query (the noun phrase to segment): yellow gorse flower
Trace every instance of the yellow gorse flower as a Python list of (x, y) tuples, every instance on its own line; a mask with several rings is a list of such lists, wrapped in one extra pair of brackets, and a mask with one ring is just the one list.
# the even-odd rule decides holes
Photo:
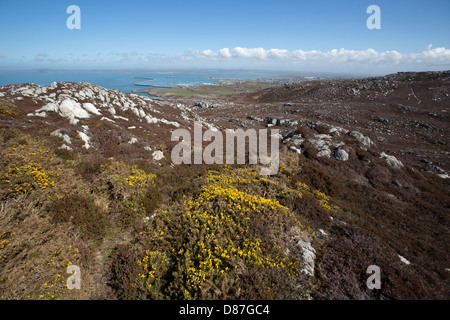
[(312, 188), (301, 182), (298, 182), (298, 186), (300, 191), (300, 193), (309, 195), (314, 197), (318, 200), (320, 205), (325, 209), (332, 212), (336, 212), (340, 209), (338, 207), (330, 204), (330, 198), (326, 195), (318, 190), (316, 190)]
[[(287, 207), (282, 205), (277, 199), (273, 199), (250, 192), (249, 187), (266, 183), (258, 173), (247, 169), (226, 167), (220, 171), (209, 171), (203, 179), (204, 184), (200, 194), (193, 199), (183, 198), (185, 211), (181, 217), (183, 225), (190, 226), (195, 234), (196, 241), (187, 246), (172, 249), (173, 259), (187, 267), (183, 270), (185, 290), (185, 297), (194, 298), (201, 294), (203, 287), (212, 281), (217, 281), (222, 277), (229, 277), (239, 269), (242, 264), (266, 268), (277, 268), (290, 275), (298, 275), (298, 266), (296, 262), (290, 261), (280, 249), (275, 244), (266, 242), (250, 234), (250, 229), (252, 221), (261, 217), (277, 219), (277, 215), (294, 220), (293, 214)], [(154, 275), (152, 271), (156, 268), (147, 263), (146, 257), (138, 263), (145, 268), (147, 273), (142, 273), (146, 279)], [(168, 233), (160, 229), (151, 231), (155, 240)], [(161, 209), (156, 212), (156, 216), (165, 216), (168, 221), (167, 211)], [(268, 256), (268, 248), (275, 248), (279, 254), (272, 253)]]
[(9, 192), (18, 194), (21, 193), (28, 193), (33, 191), (37, 189), (45, 189), (49, 187), (55, 187), (55, 183), (51, 179), (51, 175), (48, 171), (43, 169), (41, 164), (35, 162), (22, 165), (15, 165), (9, 168), (4, 175), (3, 179), (9, 186)]

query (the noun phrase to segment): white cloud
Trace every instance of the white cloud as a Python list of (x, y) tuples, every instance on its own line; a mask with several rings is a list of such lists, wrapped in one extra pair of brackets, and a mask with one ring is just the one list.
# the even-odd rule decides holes
[[(189, 60), (192, 59), (200, 59), (215, 60), (219, 57), (219, 53), (216, 53), (209, 49), (203, 50), (199, 51), (201, 50), (188, 49), (187, 53), (183, 56)], [(183, 61), (184, 59), (180, 56), (182, 59)]]
[(231, 55), (229, 48), (223, 48), (218, 51), (218, 52), (221, 57), (227, 58), (231, 58), (232, 57), (232, 53)]
[(223, 60), (242, 59), (266, 61), (300, 63), (329, 64), (385, 64), (396, 65), (401, 63), (406, 64), (431, 64), (450, 65), (450, 49), (443, 48), (436, 48), (432, 49), (430, 44), (424, 52), (416, 53), (404, 54), (394, 50), (382, 51), (377, 51), (370, 48), (365, 50), (335, 49), (328, 51), (319, 51), (315, 50), (305, 51), (300, 49), (292, 51), (284, 49), (278, 49), (250, 48), (236, 47), (230, 50), (229, 48), (223, 48), (215, 52), (209, 49), (205, 50), (199, 50), (189, 49), (185, 56), (192, 59), (207, 60)]
[[(88, 64), (95, 66), (117, 66), (118, 62), (125, 67), (198, 67), (253, 68), (285, 70), (340, 72), (363, 72), (379, 74), (401, 71), (440, 70), (450, 69), (450, 49), (443, 47), (434, 48), (430, 43), (422, 52), (404, 53), (394, 50), (378, 51), (372, 48), (357, 50), (343, 48), (326, 51), (297, 49), (293, 50), (274, 48), (266, 49), (262, 47), (251, 48), (241, 47), (213, 49), (189, 49), (184, 53), (176, 55), (170, 55), (157, 52), (141, 53), (137, 51), (121, 52), (123, 51), (98, 52), (92, 57), (88, 56), (80, 60), (81, 56), (77, 58), (69, 54), (69, 57), (61, 58), (54, 58), (45, 53), (38, 53), (33, 56), (35, 63), (57, 63), (58, 66)], [(0, 58), (5, 58), (1, 53)]]
[(232, 56), (232, 57), (241, 58), (259, 59), (262, 60), (267, 58), (267, 52), (264, 48), (258, 47), (260, 48), (246, 48), (236, 47), (231, 50)]

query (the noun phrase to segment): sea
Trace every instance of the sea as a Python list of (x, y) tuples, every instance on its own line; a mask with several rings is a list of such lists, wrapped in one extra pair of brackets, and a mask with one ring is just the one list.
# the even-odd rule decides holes
[[(132, 72), (109, 73), (103, 72), (6, 72), (0, 73), (0, 86), (10, 84), (33, 83), (40, 85), (49, 85), (53, 82), (86, 82), (101, 86), (107, 89), (113, 89), (118, 90), (124, 93), (129, 93), (134, 90), (155, 87), (193, 86), (197, 86), (216, 83), (220, 81), (233, 80), (246, 80), (267, 78), (268, 79), (282, 78), (285, 76), (278, 73), (256, 72), (188, 72), (163, 71), (159, 72), (150, 72), (148, 73)], [(144, 92), (139, 94), (146, 95)]]

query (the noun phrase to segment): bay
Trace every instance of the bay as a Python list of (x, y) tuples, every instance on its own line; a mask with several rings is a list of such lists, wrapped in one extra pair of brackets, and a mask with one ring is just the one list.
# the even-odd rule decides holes
[(168, 71), (166, 72), (132, 73), (124, 73), (74, 72), (6, 72), (0, 73), (0, 86), (11, 84), (32, 83), (40, 85), (49, 85), (53, 82), (86, 82), (101, 86), (107, 89), (113, 89), (118, 90), (124, 93), (129, 93), (134, 90), (152, 86), (161, 87), (184, 86), (199, 86), (205, 84), (216, 83), (221, 80), (233, 79), (244, 80), (248, 80), (260, 78), (272, 78), (281, 77), (281, 75), (273, 73), (253, 72), (180, 72)]

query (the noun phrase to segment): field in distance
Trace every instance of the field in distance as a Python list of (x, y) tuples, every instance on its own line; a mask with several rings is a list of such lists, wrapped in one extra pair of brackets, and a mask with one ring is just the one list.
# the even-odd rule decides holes
[(132, 92), (144, 92), (150, 95), (160, 97), (168, 97), (172, 96), (177, 97), (190, 98), (194, 96), (207, 96), (224, 95), (248, 92), (252, 92), (280, 85), (280, 83), (263, 82), (255, 81), (239, 81), (241, 82), (230, 84), (215, 84), (199, 86), (195, 87), (193, 86), (165, 88), (150, 88), (135, 90)]

